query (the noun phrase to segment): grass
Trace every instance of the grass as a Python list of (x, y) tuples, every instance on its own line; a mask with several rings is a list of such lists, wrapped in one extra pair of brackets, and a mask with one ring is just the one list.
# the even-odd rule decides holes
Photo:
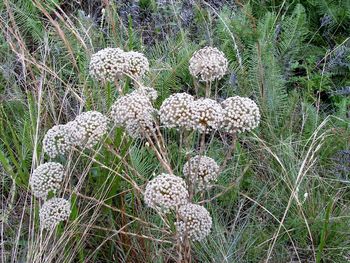
[[(141, 192), (148, 180), (164, 171), (150, 146), (143, 140), (131, 140), (120, 128), (110, 133), (94, 151), (74, 151), (58, 161), (64, 163), (68, 172), (60, 195), (71, 199), (73, 210), (68, 221), (60, 224), (54, 232), (40, 232), (37, 209), (43, 204), (31, 194), (28, 182), (31, 172), (41, 163), (48, 160), (42, 150), (42, 138), (53, 125), (70, 121), (81, 112), (95, 109), (106, 115), (118, 95), (113, 84), (102, 85), (92, 80), (88, 74), (88, 66), (91, 55), (102, 48), (112, 46), (143, 52), (150, 61), (151, 69), (144, 83), (157, 89), (159, 96), (155, 104), (158, 109), (165, 97), (175, 92), (194, 92), (194, 82), (188, 71), (188, 62), (194, 51), (206, 45), (217, 46), (229, 59), (229, 74), (217, 83), (219, 100), (235, 95), (252, 97), (259, 104), (262, 114), (262, 122), (257, 130), (239, 137), (233, 154), (219, 178), (218, 185), (208, 192), (203, 200), (195, 198), (210, 211), (213, 218), (212, 232), (205, 241), (192, 244), (193, 262), (349, 262), (349, 223), (349, 168), (335, 157), (349, 151), (349, 96), (337, 95), (337, 91), (350, 85), (349, 66), (349, 14), (344, 12), (347, 0), (337, 4), (333, 1), (306, 2), (276, 1), (195, 1), (192, 5), (175, 1), (160, 6), (156, 1), (141, 1), (133, 7), (128, 1), (110, 1), (106, 4), (91, 0), (80, 5), (61, 1), (22, 1), (4, 0), (1, 5), (0, 36), (0, 164), (1, 186), (0, 262), (174, 262), (178, 259), (172, 231), (174, 215), (162, 217), (144, 205)], [(163, 131), (174, 170), (179, 175), (185, 161), (186, 149), (179, 149), (179, 134), (174, 131)], [(206, 154), (222, 164), (231, 141), (224, 135), (211, 136)], [(199, 143), (199, 137), (194, 134), (191, 141), (194, 150)], [(319, 24), (324, 17), (332, 17), (329, 25)], [(123, 83), (126, 90), (132, 90), (132, 82), (128, 80)]]

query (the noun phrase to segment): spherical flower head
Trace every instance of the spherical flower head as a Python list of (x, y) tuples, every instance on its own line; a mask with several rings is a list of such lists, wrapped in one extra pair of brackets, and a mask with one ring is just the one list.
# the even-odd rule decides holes
[(191, 58), (189, 62), (189, 70), (191, 75), (203, 81), (207, 82), (212, 81), (216, 79), (220, 79), (226, 74), (228, 66), (228, 62), (223, 52), (220, 51), (216, 48), (207, 46), (195, 52)]
[(165, 127), (170, 128), (183, 128), (189, 130), (193, 128), (192, 117), (193, 113), (192, 104), (194, 100), (193, 96), (189, 94), (185, 93), (175, 93), (163, 101), (159, 111), (160, 117), (160, 121)]
[(196, 128), (200, 132), (208, 132), (218, 129), (221, 125), (223, 118), (223, 112), (222, 108), (219, 103), (214, 100), (207, 98), (202, 98), (197, 100), (192, 103), (193, 112), (192, 119), (195, 130)]
[(39, 212), (40, 223), (42, 228), (47, 229), (52, 229), (56, 227), (60, 222), (68, 219), (70, 215), (71, 211), (70, 203), (69, 201), (62, 198), (52, 198), (44, 203)]
[(127, 122), (124, 128), (129, 136), (135, 139), (140, 138), (144, 138), (148, 135), (155, 134), (153, 133), (157, 130), (156, 129), (154, 125), (154, 120), (152, 116), (147, 115), (142, 119), (140, 119), (132, 121), (131, 120)]
[(112, 82), (122, 77), (122, 76), (126, 69), (128, 65), (125, 55), (124, 51), (118, 48), (105, 48), (92, 55), (89, 67), (89, 72), (92, 77), (100, 81), (110, 81)]
[(228, 98), (222, 102), (223, 112), (223, 116), (224, 116), (222, 124), (222, 128), (227, 132), (232, 133), (240, 133), (246, 131), (250, 131), (258, 126), (260, 122), (260, 112), (258, 107), (256, 103), (252, 100), (244, 97), (235, 96)]
[(212, 219), (208, 211), (202, 206), (195, 204), (190, 204), (190, 203), (180, 207), (178, 211), (178, 219), (175, 225), (177, 230), (178, 237), (183, 240), (186, 235), (190, 240), (195, 241), (201, 241), (208, 236), (211, 230), (212, 223)]
[(71, 140), (71, 131), (72, 133), (70, 126), (66, 125), (56, 125), (47, 131), (47, 132), (44, 137), (43, 142), (43, 150), (48, 154), (50, 158), (55, 158), (60, 155), (64, 155), (71, 150), (73, 144)]
[(152, 106), (150, 101), (148, 97), (144, 95), (141, 95), (136, 92), (135, 93), (131, 93), (124, 96), (119, 97), (111, 107), (111, 116), (114, 121), (117, 125), (126, 125), (128, 122), (140, 119), (144, 119), (148, 115), (152, 115), (155, 110)]
[(37, 167), (33, 172), (30, 178), (29, 183), (30, 186), (34, 195), (39, 198), (46, 198), (50, 191), (54, 193), (59, 189), (63, 180), (64, 174), (64, 168), (61, 164), (54, 162), (47, 162)]
[(154, 116), (155, 110), (152, 105), (151, 102), (147, 96), (136, 93), (138, 92), (134, 92), (118, 98), (116, 102), (112, 105), (111, 112), (111, 116), (114, 121), (116, 125), (124, 127), (132, 137), (138, 137), (146, 132), (149, 132), (154, 129)]
[(144, 195), (144, 199), (146, 204), (150, 207), (166, 213), (177, 208), (182, 205), (187, 203), (189, 196), (185, 181), (181, 178), (177, 176), (163, 173), (155, 178), (148, 182)]
[(215, 160), (209, 157), (205, 156), (201, 156), (197, 155), (186, 162), (183, 168), (183, 172), (185, 176), (189, 177), (191, 181), (197, 186), (199, 190), (203, 190), (210, 187), (212, 183), (216, 182), (217, 178), (219, 174), (219, 165), (215, 161)]
[(148, 97), (151, 102), (153, 102), (157, 99), (158, 95), (158, 92), (154, 89), (150, 87), (141, 86), (141, 87), (134, 90), (131, 94), (135, 94), (142, 95)]
[(143, 77), (145, 73), (149, 71), (149, 64), (148, 60), (144, 55), (144, 54), (138, 52), (130, 51), (131, 52), (126, 52), (125, 51), (124, 56), (127, 62), (128, 63), (126, 68), (125, 73), (131, 76), (132, 78), (139, 79)]
[(75, 145), (82, 147), (91, 148), (95, 146), (103, 137), (107, 133), (108, 127), (108, 119), (102, 113), (95, 111), (90, 111), (79, 114), (74, 121), (70, 123), (72, 131), (72, 139), (75, 143)]
[(140, 138), (142, 138), (145, 131), (139, 123), (138, 121), (130, 121), (125, 125), (125, 129), (127, 133), (130, 137), (135, 139)]

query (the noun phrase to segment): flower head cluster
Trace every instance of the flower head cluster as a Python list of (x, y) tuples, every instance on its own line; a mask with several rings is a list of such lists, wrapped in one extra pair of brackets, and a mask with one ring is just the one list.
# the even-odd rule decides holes
[(136, 79), (138, 79), (142, 77), (149, 69), (149, 64), (148, 60), (143, 54), (138, 52), (131, 51), (129, 52), (125, 52), (124, 55), (127, 62), (128, 63), (126, 68), (125, 73)]
[(189, 70), (191, 75), (198, 78), (203, 81), (212, 81), (216, 79), (221, 79), (226, 73), (228, 66), (228, 62), (225, 57), (224, 53), (215, 48), (207, 46), (195, 52), (191, 58), (189, 62)]
[(260, 121), (260, 115), (259, 108), (253, 100), (243, 97), (235, 96), (228, 98), (222, 102), (223, 112), (224, 117), (223, 119), (222, 128), (226, 131), (232, 133), (250, 131), (258, 126)]
[(222, 108), (219, 103), (214, 100), (207, 98), (202, 98), (193, 102), (192, 105), (193, 113), (192, 118), (193, 124), (195, 129), (197, 129), (201, 132), (208, 132), (212, 130), (215, 130), (220, 128), (223, 117), (223, 113)]
[(143, 120), (139, 120), (129, 121), (124, 127), (126, 131), (129, 136), (135, 139), (140, 138), (145, 138), (147, 134), (151, 134), (155, 129), (153, 119), (141, 119)]
[(107, 132), (108, 128), (108, 119), (102, 113), (95, 111), (89, 111), (79, 114), (74, 121), (67, 124), (71, 126), (72, 132), (72, 139), (76, 145), (87, 148), (91, 148), (98, 143)]
[(132, 51), (130, 52), (125, 52), (119, 48), (105, 48), (92, 55), (90, 62), (89, 68), (89, 72), (91, 76), (100, 81), (114, 81), (120, 78), (125, 74), (129, 75), (133, 78), (138, 79), (142, 77), (149, 69), (149, 63), (147, 58), (141, 53)]
[(111, 115), (115, 123), (118, 125), (125, 127), (129, 134), (135, 137), (141, 135), (145, 132), (153, 129), (154, 120), (153, 115), (155, 111), (148, 97), (143, 95), (134, 92), (118, 98), (116, 102), (112, 106), (111, 111)]
[(117, 79), (119, 79), (126, 70), (128, 66), (128, 63), (123, 50), (118, 48), (105, 48), (92, 55), (89, 67), (89, 72), (91, 76), (100, 81), (114, 81)]
[(71, 140), (71, 131), (70, 126), (66, 125), (56, 125), (49, 129), (44, 137), (43, 142), (43, 148), (46, 153), (52, 158), (54, 158), (60, 155), (63, 155), (67, 153), (71, 148), (73, 143)]
[(62, 221), (66, 220), (69, 218), (71, 210), (69, 201), (62, 198), (53, 198), (44, 203), (39, 212), (40, 223), (42, 227), (42, 228), (49, 229), (53, 229), (56, 225)]
[(187, 190), (185, 181), (181, 178), (174, 175), (167, 174), (163, 173), (155, 178), (148, 182), (144, 195), (144, 199), (146, 204), (151, 208), (158, 209), (164, 212), (168, 212), (188, 202), (189, 195)]
[(184, 175), (190, 177), (191, 181), (193, 181), (197, 186), (200, 191), (206, 188), (210, 187), (210, 184), (216, 181), (219, 174), (219, 167), (215, 160), (209, 157), (205, 156), (201, 156), (197, 155), (189, 160), (189, 161), (184, 164), (183, 171)]
[(150, 115), (151, 117), (154, 112), (154, 108), (152, 106), (148, 97), (133, 92), (124, 96), (119, 97), (112, 106), (111, 111), (111, 115), (114, 121), (118, 125), (125, 125), (131, 121), (138, 119), (145, 119), (146, 116)]
[(48, 162), (39, 166), (34, 170), (32, 175), (29, 181), (32, 191), (35, 196), (39, 198), (45, 198), (51, 190), (54, 194), (58, 190), (62, 182), (64, 175), (64, 168), (61, 164), (54, 162)]
[(186, 235), (193, 241), (201, 241), (210, 233), (212, 224), (212, 219), (208, 211), (202, 206), (190, 203), (180, 207), (179, 212), (178, 210), (179, 218), (176, 223), (176, 227), (179, 238), (183, 239)]
[(154, 89), (150, 87), (148, 87), (142, 86), (134, 90), (131, 94), (135, 94), (142, 95), (148, 97), (150, 101), (154, 102), (157, 99), (158, 95), (157, 91)]
[(163, 125), (168, 128), (179, 128), (192, 129), (193, 127), (192, 119), (193, 111), (192, 105), (194, 101), (194, 97), (189, 94), (185, 93), (176, 93), (171, 95), (171, 96), (164, 100), (160, 108), (159, 115), (160, 113), (160, 120)]

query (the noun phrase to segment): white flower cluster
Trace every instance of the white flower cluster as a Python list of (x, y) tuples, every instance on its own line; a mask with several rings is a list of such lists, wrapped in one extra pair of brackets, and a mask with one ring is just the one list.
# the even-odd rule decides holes
[(148, 115), (152, 116), (154, 110), (152, 106), (148, 97), (139, 94), (135, 92), (136, 93), (131, 93), (124, 96), (119, 97), (114, 103), (111, 108), (111, 116), (114, 121), (117, 125), (125, 125), (131, 121), (138, 119), (146, 119)]
[(89, 72), (91, 76), (100, 81), (114, 81), (121, 78), (124, 74), (128, 74), (133, 78), (138, 79), (142, 77), (149, 69), (149, 63), (146, 57), (142, 53), (136, 52), (125, 52), (119, 48), (105, 48), (92, 55), (89, 67)]
[(207, 98), (202, 98), (193, 102), (192, 108), (193, 110), (192, 121), (195, 129), (197, 129), (201, 132), (208, 132), (212, 130), (216, 130), (220, 128), (223, 118), (223, 113), (222, 108), (219, 103), (214, 100)]
[(185, 93), (176, 93), (173, 94), (163, 101), (159, 111), (160, 116), (160, 120), (163, 125), (168, 128), (178, 128), (193, 129), (193, 124), (192, 120), (193, 110), (192, 105), (194, 101), (194, 97), (189, 94)]
[(135, 94), (142, 95), (148, 97), (150, 101), (154, 102), (157, 99), (158, 95), (157, 91), (154, 88), (142, 86), (134, 90), (131, 94)]
[(84, 112), (77, 116), (75, 120), (67, 124), (71, 127), (72, 133), (72, 140), (74, 141), (75, 145), (88, 148), (91, 148), (98, 143), (107, 132), (108, 128), (108, 119), (102, 113), (95, 111), (87, 111), (89, 112)]
[(150, 181), (148, 183), (145, 190), (144, 197), (145, 203), (150, 207), (155, 209), (159, 209), (160, 211), (167, 212), (187, 203), (189, 196), (186, 185), (185, 181), (181, 178), (177, 176), (163, 173), (158, 176)]
[(228, 98), (222, 102), (223, 114), (224, 115), (222, 127), (225, 131), (232, 133), (250, 131), (258, 126), (260, 122), (260, 112), (258, 107), (256, 103), (252, 100), (244, 97), (235, 96)]
[(152, 119), (144, 119), (142, 120), (132, 121), (128, 122), (125, 126), (125, 129), (128, 135), (133, 138), (135, 139), (140, 138), (145, 138), (147, 133), (148, 135), (155, 131), (155, 127), (153, 126), (154, 124)]
[(225, 57), (224, 53), (215, 48), (207, 46), (195, 52), (191, 58), (189, 62), (189, 70), (191, 75), (198, 78), (203, 81), (212, 81), (216, 79), (220, 79), (226, 74), (228, 66), (228, 62)]
[(136, 137), (140, 136), (145, 132), (153, 130), (154, 125), (154, 120), (153, 116), (155, 111), (148, 97), (143, 95), (138, 94), (137, 92), (134, 92), (118, 98), (112, 106), (111, 111), (111, 116), (114, 121), (117, 125), (125, 127), (127, 131), (132, 137)]
[(221, 125), (223, 118), (223, 113), (222, 108), (219, 103), (214, 100), (207, 98), (202, 98), (195, 100), (190, 94), (184, 93), (176, 93), (164, 100), (160, 108), (159, 112), (160, 116), (160, 120), (163, 125), (168, 128), (184, 128), (188, 130), (192, 129), (196, 129), (202, 132), (210, 132), (208, 131), (219, 129)]
[(36, 197), (41, 198), (46, 198), (49, 192), (51, 191), (54, 193), (59, 189), (64, 177), (64, 168), (61, 164), (54, 162), (47, 162), (37, 167), (33, 172), (30, 178), (29, 183), (31, 187), (33, 193)]
[(186, 162), (183, 168), (183, 172), (185, 176), (189, 177), (192, 182), (197, 186), (200, 191), (206, 188), (209, 188), (212, 183), (216, 182), (217, 178), (219, 174), (219, 165), (215, 161), (215, 160), (209, 157), (205, 156), (201, 156), (197, 155)]
[(128, 64), (123, 50), (119, 48), (105, 48), (92, 55), (89, 67), (89, 71), (90, 75), (100, 81), (114, 81), (120, 78), (127, 68)]
[(186, 235), (193, 241), (202, 241), (210, 233), (212, 224), (212, 219), (208, 211), (202, 206), (190, 203), (183, 206), (181, 206), (178, 212), (179, 218), (175, 225), (177, 230), (178, 235), (182, 240)]
[(53, 229), (56, 225), (62, 221), (66, 220), (69, 218), (71, 211), (70, 203), (69, 201), (62, 198), (53, 198), (44, 203), (39, 212), (40, 223), (42, 227), (42, 228), (49, 229)]
[(57, 156), (66, 154), (71, 149), (73, 144), (71, 140), (72, 139), (70, 135), (71, 133), (70, 127), (67, 125), (56, 125), (49, 129), (44, 137), (43, 142), (43, 146), (44, 152), (45, 152), (52, 158), (56, 158)]
[(148, 70), (149, 72), (149, 64), (148, 60), (143, 54), (138, 52), (131, 51), (129, 52), (125, 52), (125, 56), (126, 60), (128, 63), (128, 65), (125, 72), (126, 73), (132, 76), (133, 78), (138, 79), (142, 77)]

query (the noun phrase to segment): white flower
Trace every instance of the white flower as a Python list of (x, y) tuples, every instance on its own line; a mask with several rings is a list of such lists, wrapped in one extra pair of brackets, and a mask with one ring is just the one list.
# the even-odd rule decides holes
[(124, 96), (119, 97), (114, 103), (111, 108), (111, 116), (114, 121), (117, 125), (126, 125), (130, 121), (141, 119), (145, 119), (145, 115), (152, 115), (155, 111), (151, 104), (149, 99), (146, 96), (135, 93), (131, 93)]
[(305, 191), (304, 196), (303, 203), (307, 200), (308, 196), (308, 193), (306, 192)]
[(163, 101), (159, 111), (160, 116), (160, 120), (163, 125), (168, 128), (184, 128), (189, 130), (193, 128), (192, 117), (193, 113), (192, 104), (194, 100), (193, 96), (189, 94), (185, 93), (175, 93)]
[(56, 158), (57, 156), (66, 154), (71, 149), (73, 144), (71, 140), (71, 131), (70, 126), (66, 125), (56, 125), (47, 131), (47, 132), (44, 137), (43, 142), (43, 150), (52, 158)]
[(91, 76), (100, 81), (114, 81), (122, 77), (123, 73), (127, 70), (128, 64), (127, 59), (124, 51), (118, 48), (105, 48), (92, 55), (89, 67), (89, 72)]
[(135, 138), (141, 136), (144, 132), (148, 132), (154, 129), (154, 116), (155, 110), (152, 106), (150, 101), (148, 97), (139, 94), (135, 92), (118, 98), (116, 102), (112, 105), (111, 112), (111, 116), (115, 123), (120, 126), (124, 127), (131, 136)]
[(189, 62), (189, 70), (191, 75), (198, 78), (203, 81), (212, 81), (216, 79), (220, 79), (226, 74), (228, 66), (228, 62), (225, 57), (224, 53), (215, 48), (207, 46), (195, 52), (191, 58)]
[(153, 102), (157, 99), (158, 95), (157, 91), (154, 89), (150, 87), (141, 86), (141, 87), (134, 90), (131, 94), (135, 94), (142, 95), (147, 97)]
[(212, 224), (212, 219), (208, 211), (202, 206), (190, 203), (180, 207), (178, 214), (179, 218), (175, 225), (176, 225), (177, 233), (180, 239), (183, 240), (187, 234), (188, 238), (193, 241), (202, 241), (210, 233)]
[(108, 127), (108, 119), (102, 113), (95, 111), (89, 111), (79, 114), (74, 121), (69, 123), (71, 127), (72, 131), (72, 140), (74, 141), (75, 145), (88, 148), (91, 148), (97, 144), (103, 137), (107, 133)]
[(69, 201), (62, 198), (52, 198), (44, 203), (39, 212), (40, 223), (42, 228), (49, 229), (53, 229), (58, 224), (62, 221), (67, 220), (69, 217), (71, 212), (70, 203)]
[(197, 155), (186, 162), (183, 168), (183, 172), (185, 176), (190, 177), (191, 182), (198, 186), (199, 191), (210, 187), (212, 183), (216, 182), (217, 178), (219, 174), (219, 167), (215, 160), (209, 157), (205, 156), (201, 156)]
[(154, 121), (153, 123), (153, 118), (149, 118), (151, 119), (144, 119), (140, 120), (130, 121), (125, 125), (125, 129), (128, 135), (133, 138), (135, 139), (138, 138), (144, 138), (146, 135), (147, 134), (149, 135), (155, 132)]
[(152, 180), (148, 182), (144, 195), (144, 199), (146, 204), (150, 207), (164, 212), (168, 212), (175, 209), (181, 205), (186, 204), (188, 201), (189, 196), (185, 181), (181, 178), (177, 176), (172, 175), (163, 173), (158, 176)]
[(64, 174), (64, 168), (61, 164), (54, 162), (49, 162), (41, 165), (36, 168), (30, 178), (29, 183), (31, 187), (33, 193), (36, 197), (41, 198), (46, 198), (49, 192), (52, 191), (54, 194), (59, 189), (63, 180)]
[(138, 52), (130, 51), (131, 52), (126, 52), (125, 51), (124, 56), (127, 62), (127, 66), (124, 72), (128, 74), (132, 77), (136, 79), (142, 78), (144, 74), (149, 71), (149, 64), (148, 60), (143, 54)]
[(258, 126), (260, 121), (260, 112), (258, 107), (254, 101), (248, 98), (236, 96), (228, 98), (222, 102), (224, 117), (222, 127), (225, 131), (232, 133), (238, 133), (246, 131), (250, 131)]
[(219, 103), (214, 100), (207, 98), (202, 98), (195, 101), (191, 104), (193, 111), (192, 118), (193, 124), (195, 129), (199, 130), (201, 132), (208, 132), (220, 128), (223, 118), (223, 113), (222, 108)]

